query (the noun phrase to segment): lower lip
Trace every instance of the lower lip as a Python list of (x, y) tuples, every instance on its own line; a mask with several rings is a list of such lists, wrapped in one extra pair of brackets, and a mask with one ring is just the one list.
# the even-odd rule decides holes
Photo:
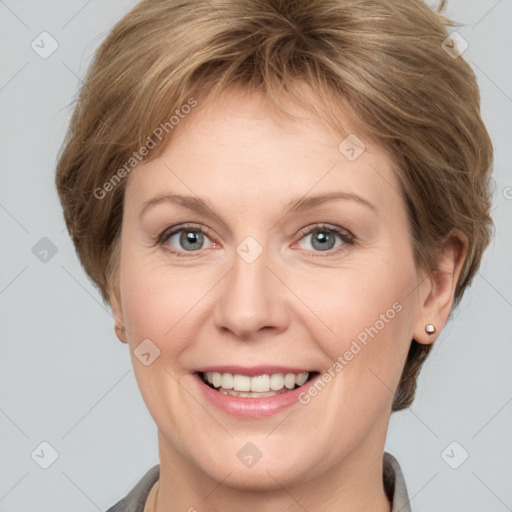
[(200, 374), (196, 373), (193, 376), (205, 398), (216, 407), (229, 414), (235, 416), (247, 418), (258, 418), (267, 417), (277, 413), (295, 404), (299, 403), (299, 395), (305, 392), (307, 393), (309, 387), (313, 385), (320, 376), (320, 373), (314, 377), (302, 386), (293, 390), (270, 397), (254, 398), (242, 397), (226, 395), (213, 389), (206, 384)]

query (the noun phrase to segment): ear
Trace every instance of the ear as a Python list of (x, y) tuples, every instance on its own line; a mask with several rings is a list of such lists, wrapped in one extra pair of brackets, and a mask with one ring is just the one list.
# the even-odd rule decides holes
[(119, 281), (116, 277), (112, 277), (109, 283), (109, 296), (111, 309), (115, 324), (114, 326), (114, 330), (119, 340), (124, 343), (127, 343), (126, 334), (125, 324), (124, 319), (120, 292)]
[[(418, 343), (427, 345), (432, 343), (436, 340), (447, 321), (453, 304), (455, 289), (466, 257), (468, 245), (467, 237), (458, 230), (453, 230), (447, 238), (438, 256), (438, 269), (434, 270), (425, 280), (420, 292), (420, 311), (414, 327), (414, 338)], [(436, 331), (432, 334), (428, 334), (425, 329), (427, 324), (433, 324)]]

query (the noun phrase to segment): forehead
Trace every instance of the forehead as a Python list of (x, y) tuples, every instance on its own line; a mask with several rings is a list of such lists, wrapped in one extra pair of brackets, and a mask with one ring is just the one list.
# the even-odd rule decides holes
[(212, 203), (226, 206), (234, 202), (247, 208), (259, 208), (272, 199), (284, 204), (292, 197), (339, 191), (361, 195), (375, 204), (395, 201), (399, 188), (391, 161), (385, 151), (373, 144), (360, 133), (353, 133), (349, 118), (340, 111), (340, 120), (347, 133), (339, 133), (311, 112), (292, 104), (286, 105), (293, 117), (281, 116), (273, 110), (262, 94), (232, 91), (204, 104), (198, 97), (198, 106), (175, 127), (165, 147), (157, 157), (135, 168), (129, 178), (127, 194), (140, 205), (151, 196), (173, 192), (210, 198)]

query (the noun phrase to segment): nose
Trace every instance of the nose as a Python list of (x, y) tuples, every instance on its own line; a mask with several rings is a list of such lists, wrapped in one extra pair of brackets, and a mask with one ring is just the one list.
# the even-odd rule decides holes
[(274, 271), (269, 268), (268, 254), (264, 251), (257, 259), (250, 263), (246, 261), (235, 252), (233, 266), (222, 281), (222, 286), (219, 290), (219, 298), (216, 305), (214, 317), (217, 327), (221, 330), (228, 331), (238, 338), (247, 340), (260, 336), (264, 331), (276, 334), (285, 330), (288, 324), (289, 314), (286, 305), (286, 288), (276, 275)]

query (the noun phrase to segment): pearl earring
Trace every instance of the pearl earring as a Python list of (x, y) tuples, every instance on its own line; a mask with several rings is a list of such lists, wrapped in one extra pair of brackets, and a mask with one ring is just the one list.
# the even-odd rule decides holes
[(434, 334), (436, 330), (435, 326), (432, 324), (426, 324), (425, 329), (426, 333), (430, 335)]

